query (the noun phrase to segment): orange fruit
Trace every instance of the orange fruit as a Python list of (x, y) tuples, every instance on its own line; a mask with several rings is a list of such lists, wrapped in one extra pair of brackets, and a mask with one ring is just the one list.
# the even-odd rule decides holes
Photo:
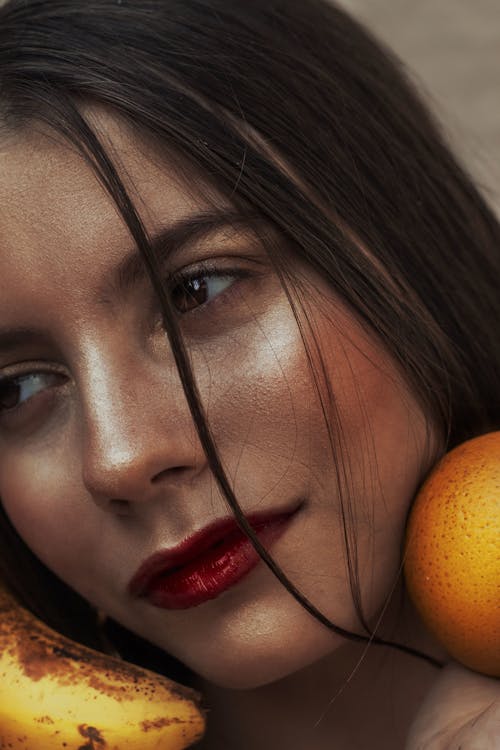
[(405, 549), (404, 568), (408, 591), (425, 624), (455, 660), (472, 669), (487, 675), (500, 676), (500, 432), (492, 432), (470, 440), (453, 449), (440, 460), (423, 485), (417, 496), (408, 521)]

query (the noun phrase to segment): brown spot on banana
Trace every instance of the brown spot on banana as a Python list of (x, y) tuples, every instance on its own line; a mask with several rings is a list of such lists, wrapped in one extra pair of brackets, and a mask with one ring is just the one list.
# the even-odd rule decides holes
[(86, 744), (80, 747), (78, 750), (101, 750), (106, 747), (106, 743), (98, 729), (92, 726), (80, 725), (78, 728), (79, 733), (85, 738), (90, 741)]
[(169, 725), (180, 721), (177, 717), (170, 718), (160, 717), (153, 720), (149, 720), (141, 722), (141, 727), (144, 732), (147, 732), (151, 730), (156, 730)]

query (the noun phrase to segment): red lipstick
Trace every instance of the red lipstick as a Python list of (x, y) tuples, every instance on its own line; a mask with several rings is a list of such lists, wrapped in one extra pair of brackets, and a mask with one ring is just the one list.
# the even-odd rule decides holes
[[(188, 609), (214, 598), (237, 583), (255, 567), (261, 559), (248, 538), (239, 528), (234, 518), (227, 518), (213, 523), (193, 535), (171, 550), (159, 551), (147, 559), (139, 568), (130, 581), (128, 591), (134, 597), (144, 598), (154, 606), (166, 609)], [(295, 512), (271, 515), (256, 514), (246, 518), (260, 540), (266, 548), (277, 540), (285, 530)]]

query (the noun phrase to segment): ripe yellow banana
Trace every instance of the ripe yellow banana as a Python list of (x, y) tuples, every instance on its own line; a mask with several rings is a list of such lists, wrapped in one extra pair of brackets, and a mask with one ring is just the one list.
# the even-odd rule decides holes
[(0, 748), (22, 750), (183, 750), (200, 739), (204, 730), (204, 716), (198, 705), (198, 694), (159, 675), (83, 646), (55, 632), (22, 607), (4, 590), (0, 588)]

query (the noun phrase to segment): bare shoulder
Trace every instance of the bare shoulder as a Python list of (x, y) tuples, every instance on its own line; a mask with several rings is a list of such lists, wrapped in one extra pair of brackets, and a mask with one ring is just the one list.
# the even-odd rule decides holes
[(453, 663), (444, 668), (421, 706), (410, 731), (405, 750), (500, 750), (500, 681), (473, 672)]

